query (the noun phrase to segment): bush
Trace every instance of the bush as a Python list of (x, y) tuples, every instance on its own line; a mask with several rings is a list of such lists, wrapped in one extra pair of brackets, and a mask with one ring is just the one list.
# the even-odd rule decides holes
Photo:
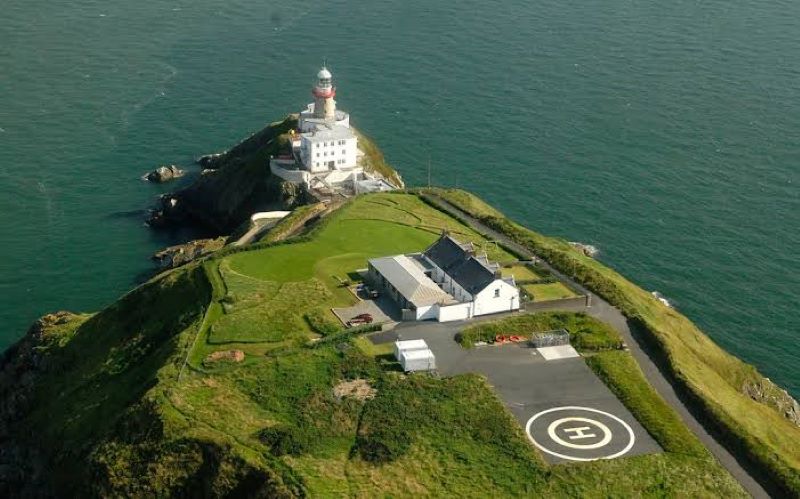
[(377, 464), (390, 462), (397, 459), (406, 453), (412, 442), (410, 435), (401, 428), (394, 426), (387, 426), (365, 434), (360, 434), (357, 438), (356, 444), (360, 457), (366, 461)]
[(379, 368), (374, 358), (365, 354), (357, 348), (351, 348), (341, 353), (342, 359), (340, 366), (341, 374), (344, 379), (355, 379), (359, 378), (374, 379), (379, 376)]
[(314, 344), (314, 347), (320, 347), (341, 342), (348, 342), (353, 338), (358, 335), (382, 330), (382, 324), (378, 323), (374, 323), (344, 330), (321, 339)]
[(276, 456), (290, 455), (295, 456), (302, 454), (307, 450), (308, 444), (308, 440), (303, 432), (298, 427), (287, 425), (281, 425), (279, 426), (267, 427), (260, 431), (258, 437), (260, 441), (269, 447), (272, 454)]
[(327, 336), (341, 331), (342, 327), (327, 316), (326, 309), (320, 308), (316, 308), (303, 315), (306, 321), (313, 331), (323, 336)]

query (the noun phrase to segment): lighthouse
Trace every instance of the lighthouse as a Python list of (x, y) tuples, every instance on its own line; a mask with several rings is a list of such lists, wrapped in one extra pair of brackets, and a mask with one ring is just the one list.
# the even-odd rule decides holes
[(302, 185), (310, 192), (314, 192), (326, 199), (337, 192), (355, 194), (366, 192), (390, 190), (397, 188), (379, 174), (364, 171), (364, 153), (358, 149), (359, 137), (350, 126), (350, 114), (336, 107), (336, 92), (331, 71), (324, 63), (316, 74), (316, 81), (311, 92), (314, 100), (299, 113), (297, 132), (292, 134), (291, 154), (270, 158), (270, 173), (288, 182)]
[(334, 99), (336, 90), (332, 83), (332, 74), (324, 65), (317, 74), (317, 82), (311, 91), (314, 98), (314, 117), (329, 120), (335, 119), (336, 115), (336, 103)]
[(349, 114), (338, 109), (337, 111), (335, 98), (336, 94), (336, 88), (333, 84), (333, 78), (331, 72), (324, 63), (322, 67), (316, 74), (317, 78), (316, 82), (311, 91), (314, 101), (308, 104), (307, 108), (300, 113), (298, 129), (302, 132), (308, 132), (313, 131), (321, 127), (327, 127), (333, 125), (349, 128)]

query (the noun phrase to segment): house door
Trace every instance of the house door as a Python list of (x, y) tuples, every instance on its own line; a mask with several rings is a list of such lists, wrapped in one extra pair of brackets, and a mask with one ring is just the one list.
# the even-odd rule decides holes
[(335, 161), (329, 161), (328, 165), (330, 169), (334, 169), (335, 167)]

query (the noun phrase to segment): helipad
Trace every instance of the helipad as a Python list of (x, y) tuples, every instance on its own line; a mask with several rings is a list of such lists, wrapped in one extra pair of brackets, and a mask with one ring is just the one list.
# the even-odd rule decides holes
[(526, 432), (533, 444), (543, 452), (561, 459), (576, 461), (588, 461), (600, 459), (611, 459), (625, 455), (632, 449), (636, 441), (636, 437), (630, 425), (620, 418), (608, 412), (588, 407), (576, 406), (561, 406), (541, 411), (530, 418), (525, 427)]

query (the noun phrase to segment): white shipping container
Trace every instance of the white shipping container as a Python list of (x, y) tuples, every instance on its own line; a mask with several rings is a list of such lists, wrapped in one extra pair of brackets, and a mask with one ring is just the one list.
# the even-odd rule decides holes
[(423, 350), (412, 350), (400, 352), (400, 362), (404, 371), (406, 372), (417, 371), (426, 371), (436, 369), (435, 357), (432, 351), (428, 349)]
[(428, 346), (425, 341), (426, 340), (418, 339), (416, 340), (399, 340), (395, 342), (394, 347), (394, 351), (395, 357), (399, 362), (401, 359), (401, 353), (404, 351), (423, 350), (427, 350)]

